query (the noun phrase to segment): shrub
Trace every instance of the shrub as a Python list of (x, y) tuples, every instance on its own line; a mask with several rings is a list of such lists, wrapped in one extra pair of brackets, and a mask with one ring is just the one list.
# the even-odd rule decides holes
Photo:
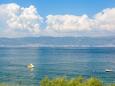
[(40, 86), (103, 86), (103, 83), (99, 80), (95, 78), (84, 79), (84, 78), (80, 76), (80, 77), (68, 79), (65, 77), (60, 77), (52, 79), (50, 79), (47, 77), (45, 77), (42, 81), (41, 79)]
[(89, 78), (86, 82), (86, 86), (103, 86), (103, 83), (99, 80), (95, 78)]

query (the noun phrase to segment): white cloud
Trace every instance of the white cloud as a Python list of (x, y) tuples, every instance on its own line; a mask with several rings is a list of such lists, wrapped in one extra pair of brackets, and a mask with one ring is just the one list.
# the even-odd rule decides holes
[(24, 33), (38, 34), (40, 30), (40, 23), (42, 20), (42, 18), (38, 13), (35, 7), (32, 5), (27, 8), (21, 7), (18, 5), (14, 3), (10, 3), (12, 4), (6, 4), (0, 5), (0, 22), (2, 22), (2, 28), (4, 29), (3, 31), (7, 33), (12, 32), (15, 34), (16, 33), (21, 33), (26, 32)]
[(109, 8), (107, 9), (102, 10), (104, 11), (97, 13), (95, 16), (95, 20), (97, 25), (97, 29), (98, 28), (109, 31), (115, 31), (115, 23), (114, 25), (115, 21), (115, 8), (110, 8), (112, 9)]
[[(46, 18), (45, 22), (43, 22), (42, 21), (43, 19), (39, 14), (35, 6), (31, 5), (28, 7), (22, 7), (14, 3), (9, 3), (11, 4), (1, 4), (0, 7), (0, 36), (25, 36), (40, 35), (57, 36), (80, 36), (80, 35), (84, 36), (91, 35), (91, 36), (96, 35), (107, 35), (114, 34), (115, 32), (115, 23), (114, 25), (115, 19), (115, 8), (107, 8), (91, 17), (87, 16), (89, 15), (84, 14), (80, 16), (74, 15), (65, 14), (67, 15), (48, 15)], [(43, 28), (45, 29), (40, 29)], [(42, 25), (41, 23), (42, 22)]]
[(88, 31), (92, 29), (93, 24), (93, 20), (87, 17), (89, 16), (85, 15), (81, 16), (69, 15), (48, 15), (47, 18), (47, 22), (46, 20), (47, 24), (47, 29), (51, 29), (58, 32), (66, 32), (81, 31)]
[(79, 16), (73, 15), (48, 15), (47, 18), (47, 30), (49, 30), (49, 29), (59, 33), (64, 32), (75, 33), (76, 31), (76, 35), (78, 33), (88, 33), (86, 32), (92, 33), (90, 32), (94, 33), (98, 33), (96, 34), (100, 33), (101, 30), (102, 33), (108, 31), (108, 32), (110, 31), (114, 31), (115, 33), (115, 23), (114, 25), (115, 19), (115, 8), (110, 8), (112, 9), (104, 9), (103, 11), (96, 14), (91, 18), (86, 15)]

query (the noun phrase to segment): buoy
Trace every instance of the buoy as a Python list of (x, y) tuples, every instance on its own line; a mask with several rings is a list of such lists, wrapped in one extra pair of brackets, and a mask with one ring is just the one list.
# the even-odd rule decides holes
[(28, 63), (27, 68), (32, 69), (30, 68), (34, 68), (34, 65), (33, 64), (29, 64)]

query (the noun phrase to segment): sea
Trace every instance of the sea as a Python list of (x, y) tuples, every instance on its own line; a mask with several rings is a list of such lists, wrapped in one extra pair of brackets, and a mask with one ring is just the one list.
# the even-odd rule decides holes
[[(65, 76), (69, 78), (71, 78), (79, 76), (83, 76), (84, 78), (95, 77), (99, 78), (101, 80), (105, 83), (115, 83), (115, 48), (109, 47), (89, 47), (85, 48), (63, 47), (22, 47), (8, 47), (10, 48), (1, 47), (0, 50), (0, 83), (4, 83), (13, 86), (39, 86), (42, 79), (47, 76), (50, 78), (53, 78), (61, 76)], [(27, 66), (29, 64), (33, 64), (35, 67), (31, 69), (28, 69)], [(113, 72), (108, 72), (104, 71), (107, 69), (111, 69), (112, 71)]]

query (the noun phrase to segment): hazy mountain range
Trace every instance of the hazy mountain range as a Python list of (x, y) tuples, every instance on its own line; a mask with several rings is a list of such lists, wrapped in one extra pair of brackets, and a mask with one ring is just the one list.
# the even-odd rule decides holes
[(22, 38), (0, 38), (0, 47), (115, 47), (115, 37), (24, 37)]

